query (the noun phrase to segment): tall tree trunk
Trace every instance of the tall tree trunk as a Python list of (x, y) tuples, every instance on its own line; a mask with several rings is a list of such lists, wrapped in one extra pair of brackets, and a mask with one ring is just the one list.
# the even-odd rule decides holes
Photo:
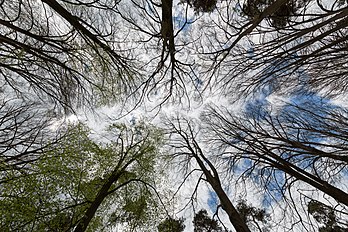
[(236, 230), (238, 232), (251, 232), (246, 224), (246, 223), (242, 218), (238, 211), (236, 209), (223, 189), (217, 172), (216, 170), (206, 157), (200, 151), (201, 155), (204, 160), (204, 161), (208, 163), (210, 169), (213, 171), (214, 175), (212, 175), (210, 171), (206, 168), (201, 158), (196, 154), (192, 151), (194, 153), (192, 153), (198, 164), (202, 170), (206, 177), (207, 181), (211, 186), (217, 195), (220, 201), (221, 206), (228, 215), (230, 221)]
[(123, 173), (124, 172), (120, 171), (118, 172), (114, 172), (107, 180), (103, 185), (99, 191), (96, 197), (87, 210), (85, 214), (78, 224), (74, 230), (74, 232), (84, 232), (87, 228), (90, 222), (93, 218), (97, 210), (103, 201), (108, 195), (111, 185), (117, 181)]
[(164, 47), (168, 47), (168, 49), (171, 55), (175, 53), (174, 34), (173, 21), (172, 14), (173, 0), (162, 0), (162, 19), (161, 30), (161, 34), (164, 40)]
[(325, 181), (310, 173), (283, 159), (266, 148), (264, 146), (264, 155), (257, 153), (256, 155), (261, 159), (266, 160), (272, 164), (276, 168), (294, 177), (299, 180), (303, 181), (308, 184), (312, 186), (325, 193), (333, 198), (337, 201), (342, 203), (348, 206), (348, 194)]

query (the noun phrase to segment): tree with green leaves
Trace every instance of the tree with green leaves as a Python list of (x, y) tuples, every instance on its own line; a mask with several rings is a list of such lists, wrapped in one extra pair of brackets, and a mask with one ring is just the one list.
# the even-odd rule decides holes
[(175, 219), (169, 216), (169, 217), (164, 220), (157, 226), (158, 232), (183, 232), (185, 228), (184, 221), (184, 219), (183, 218)]
[(104, 144), (94, 142), (89, 136), (89, 129), (82, 125), (73, 126), (68, 129), (68, 134), (62, 141), (43, 153), (38, 160), (27, 165), (26, 169), (6, 171), (1, 188), (0, 225), (1, 231), (46, 231), (47, 229), (55, 231), (97, 231), (121, 226), (132, 231), (138, 228), (150, 228), (155, 225), (153, 218), (156, 213), (162, 210), (155, 187), (156, 173), (155, 167), (161, 143), (161, 132), (150, 125), (140, 124), (130, 127), (120, 124), (110, 125), (107, 133), (110, 140)]
[[(10, 212), (20, 211), (18, 220), (11, 222), (11, 214), (4, 213), (1, 221), (3, 230), (55, 228), (83, 231), (87, 228), (91, 230), (101, 225), (111, 227), (116, 224), (125, 224), (144, 215), (143, 209), (147, 209), (150, 184), (129, 169), (141, 163), (137, 158), (128, 165), (126, 158), (118, 165), (123, 156), (132, 158), (141, 143), (137, 142), (138, 132), (128, 134), (134, 143), (124, 145), (125, 137), (115, 136), (117, 146), (103, 144), (87, 139), (78, 140), (69, 132), (61, 137), (50, 127), (50, 123), (81, 108), (110, 105), (118, 101), (127, 112), (138, 106), (146, 98), (160, 99), (155, 107), (167, 102), (191, 107), (197, 92), (204, 103), (207, 90), (225, 96), (229, 105), (237, 100), (250, 98), (261, 95), (287, 97), (293, 93), (313, 92), (330, 97), (345, 95), (347, 88), (347, 23), (348, 9), (346, 0), (325, 1), (321, 0), (246, 0), (242, 1), (192, 0), (139, 0), (125, 1), (103, 0), (84, 1), (74, 0), (2, 1), (0, 8), (0, 105), (0, 157), (1, 199)], [(185, 128), (175, 125), (172, 133), (179, 137), (176, 155), (185, 157), (183, 168), (195, 163), (202, 175), (197, 182), (206, 181), (217, 194), (222, 207), (235, 227), (248, 232), (248, 226), (237, 206), (224, 189), (225, 174), (246, 165), (235, 184), (252, 181), (266, 197), (286, 204), (285, 212), (293, 219), (291, 227), (300, 224), (309, 231), (316, 226), (308, 225), (310, 216), (298, 212), (306, 206), (293, 197), (303, 188), (314, 194), (323, 194), (342, 207), (348, 206), (348, 192), (337, 184), (344, 179), (347, 166), (346, 152), (347, 148), (347, 111), (334, 109), (324, 110), (314, 104), (277, 115), (272, 112), (262, 113), (263, 107), (254, 115), (234, 109), (220, 112), (218, 108), (210, 110), (203, 117), (204, 135), (210, 135), (209, 139), (198, 136), (192, 127)], [(102, 213), (98, 210), (107, 209), (106, 202), (122, 190), (122, 212)], [(106, 162), (111, 166), (98, 164), (109, 154), (113, 154)], [(211, 145), (211, 151), (202, 147), (202, 143)], [(257, 213), (247, 206), (242, 205), (247, 212)], [(300, 199), (309, 198), (302, 190)], [(135, 102), (123, 101), (125, 97)], [(129, 192), (137, 192), (134, 198)], [(55, 196), (50, 201), (47, 196)], [(105, 221), (107, 216), (112, 222)]]
[(194, 228), (194, 232), (221, 232), (223, 231), (221, 227), (219, 226), (218, 221), (209, 217), (207, 211), (203, 209), (196, 213), (193, 220)]
[(324, 225), (319, 227), (319, 232), (343, 232), (348, 230), (348, 222), (347, 220), (343, 221), (339, 219), (336, 214), (338, 213), (342, 213), (343, 212), (339, 212), (332, 207), (315, 200), (310, 200), (308, 204), (308, 213), (313, 216), (316, 221)]
[(239, 200), (236, 206), (236, 207), (238, 211), (242, 216), (243, 220), (244, 221), (250, 226), (254, 226), (255, 230), (262, 231), (268, 231), (266, 227), (265, 226), (261, 226), (258, 224), (264, 223), (262, 224), (267, 225), (267, 223), (270, 219), (270, 215), (268, 213), (267, 214), (265, 209), (261, 209), (253, 206), (247, 203), (245, 200), (241, 199), (242, 200)]

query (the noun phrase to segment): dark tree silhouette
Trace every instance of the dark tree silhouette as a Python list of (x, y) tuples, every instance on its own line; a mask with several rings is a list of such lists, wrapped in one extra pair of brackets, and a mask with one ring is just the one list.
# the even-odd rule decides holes
[(245, 200), (240, 200), (236, 206), (236, 207), (238, 211), (242, 216), (243, 220), (247, 223), (253, 222), (256, 226), (259, 231), (263, 231), (267, 229), (266, 228), (262, 228), (259, 224), (259, 222), (265, 223), (265, 225), (269, 219), (270, 221), (270, 215), (267, 213), (266, 213), (265, 209), (260, 209), (248, 204), (247, 204)]
[(91, 91), (102, 95), (105, 88), (112, 83), (117, 84), (113, 87), (126, 89), (132, 86), (132, 81), (135, 77), (135, 73), (132, 68), (131, 59), (127, 58), (127, 54), (118, 54), (109, 41), (117, 31), (107, 32), (98, 25), (92, 24), (98, 14), (86, 16), (83, 12), (90, 6), (101, 14), (112, 11), (114, 6), (102, 6), (101, 2), (97, 1), (93, 4), (78, 2), (74, 3), (66, 1), (61, 2), (55, 1), (30, 2), (16, 1), (6, 1), (1, 6), (1, 16), (0, 24), (2, 24), (0, 41), (2, 45), (1, 54), (3, 58), (0, 63), (2, 70), (0, 74), (6, 85), (18, 92), (28, 92), (27, 88), (31, 87), (30, 93), (47, 101), (51, 100), (62, 105), (67, 109), (77, 105), (79, 101), (83, 99), (88, 102), (92, 102), (91, 97)]
[(229, 217), (229, 219), (232, 224), (237, 231), (251, 231), (243, 220), (241, 216), (223, 188), (223, 185), (220, 179), (218, 171), (211, 161), (207, 157), (203, 152), (198, 143), (195, 136), (197, 133), (191, 124), (191, 122), (186, 119), (181, 119), (177, 118), (172, 120), (172, 122), (168, 122), (168, 130), (171, 137), (171, 144), (175, 150), (175, 155), (183, 158), (188, 165), (191, 160), (195, 161), (198, 165), (205, 179), (199, 179), (197, 185), (201, 180), (205, 180), (211, 187), (215, 192), (220, 201), (221, 208), (226, 212)]
[(184, 224), (184, 220), (183, 218), (177, 219), (171, 218), (173, 217), (169, 217), (163, 221), (159, 224), (157, 228), (158, 228), (158, 232), (180, 232), (184, 231), (185, 226)]
[(213, 109), (206, 115), (205, 119), (214, 135), (212, 139), (219, 143), (224, 147), (232, 147), (231, 158), (236, 159), (251, 159), (254, 168), (260, 163), (260, 171), (268, 169), (272, 170), (276, 169), (280, 170), (286, 174), (284, 185), (280, 188), (286, 189), (291, 187), (294, 180), (299, 180), (308, 184), (332, 197), (337, 201), (342, 203), (347, 206), (348, 204), (348, 193), (344, 192), (338, 186), (332, 185), (335, 181), (330, 177), (342, 174), (347, 167), (347, 161), (345, 155), (341, 152), (346, 150), (346, 136), (345, 129), (346, 120), (344, 111), (339, 110), (328, 111), (325, 115), (318, 112), (315, 113), (308, 108), (297, 107), (297, 115), (292, 112), (282, 112), (280, 116), (265, 113), (265, 115), (254, 118), (250, 118), (246, 115), (238, 116), (229, 111), (218, 111)]
[(324, 226), (319, 227), (319, 232), (342, 232), (347, 231), (348, 227), (347, 226), (347, 220), (345, 223), (341, 221), (341, 223), (338, 219), (335, 212), (334, 208), (330, 206), (328, 206), (320, 202), (313, 200), (311, 200), (308, 204), (308, 213), (312, 215), (315, 219), (317, 221), (322, 224), (324, 224)]
[(14, 99), (12, 100), (2, 100), (0, 104), (0, 174), (0, 182), (6, 182), (6, 173), (16, 170), (18, 171), (30, 168), (29, 164), (40, 158), (41, 154), (50, 150), (50, 146), (59, 142), (61, 137), (58, 133), (54, 132), (49, 129), (49, 120), (52, 119), (50, 115), (46, 113), (44, 106), (39, 106), (33, 102), (24, 103)]
[[(242, 180), (247, 178), (258, 186), (271, 201), (276, 202), (282, 201), (286, 206), (286, 217), (291, 216), (298, 217), (298, 221), (304, 228), (310, 230), (316, 227), (304, 222), (312, 220), (304, 215), (296, 212), (303, 211), (305, 205), (299, 203), (299, 198), (307, 202), (309, 197), (301, 191), (301, 183), (305, 183), (309, 192), (321, 192), (342, 208), (346, 208), (348, 204), (348, 194), (342, 186), (347, 170), (347, 160), (345, 155), (347, 148), (346, 124), (347, 120), (347, 111), (342, 108), (321, 108), (315, 103), (299, 105), (288, 105), (283, 109), (273, 113), (259, 107), (259, 111), (253, 113), (240, 111), (238, 113), (225, 109), (210, 108), (203, 116), (207, 129), (204, 131), (206, 143), (217, 153), (220, 160), (226, 164), (232, 174), (238, 176)], [(240, 169), (237, 175), (233, 173), (236, 168)], [(300, 197), (293, 197), (296, 192), (300, 193)], [(243, 163), (248, 164), (241, 168)]]
[(219, 226), (218, 221), (209, 217), (207, 211), (203, 209), (201, 210), (195, 214), (193, 221), (194, 227), (194, 232), (221, 232), (223, 231), (221, 227)]
[[(225, 90), (227, 94), (233, 93), (233, 98), (239, 98), (246, 95), (253, 94), (255, 89), (269, 84), (275, 86), (274, 90), (288, 93), (290, 89), (296, 89), (298, 85), (307, 84), (308, 87), (332, 96), (345, 92), (347, 88), (345, 60), (346, 53), (347, 15), (348, 11), (347, 4), (336, 0), (326, 4), (321, 1), (297, 1), (283, 0), (267, 1), (249, 0), (235, 6), (231, 5), (225, 7), (217, 8), (220, 18), (213, 22), (219, 25), (225, 24), (216, 28), (214, 37), (209, 37), (209, 44), (202, 44), (201, 48), (211, 60), (210, 65), (206, 64), (204, 73), (209, 78), (214, 78), (221, 88)], [(312, 14), (313, 8), (318, 9)], [(229, 12), (234, 12), (231, 17)]]

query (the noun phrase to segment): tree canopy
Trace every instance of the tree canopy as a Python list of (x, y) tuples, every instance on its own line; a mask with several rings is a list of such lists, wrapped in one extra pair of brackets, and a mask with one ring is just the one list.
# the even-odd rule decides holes
[(4, 0), (0, 5), (0, 231), (7, 231), (173, 231), (266, 231), (269, 227), (277, 231), (343, 231), (347, 229), (348, 186), (347, 153), (348, 108), (347, 103), (347, 58), (348, 2), (344, 0), (121, 0), (24, 0)]

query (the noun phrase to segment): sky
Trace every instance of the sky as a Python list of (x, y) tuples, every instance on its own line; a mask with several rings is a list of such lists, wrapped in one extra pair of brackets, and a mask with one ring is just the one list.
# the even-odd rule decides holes
[[(311, 90), (304, 84), (300, 84), (285, 95), (277, 93), (274, 87), (277, 83), (270, 83), (254, 90), (252, 97), (248, 97), (242, 103), (233, 101), (224, 95), (220, 88), (212, 87), (204, 92), (197, 98), (198, 93), (190, 90), (195, 87), (200, 90), (205, 86), (207, 81), (204, 76), (197, 75), (191, 82), (186, 83), (189, 90), (188, 97), (181, 98), (179, 103), (175, 102), (167, 103), (158, 108), (158, 103), (165, 92), (165, 88), (145, 99), (141, 105), (127, 114), (122, 114), (121, 119), (119, 112), (123, 112), (119, 105), (115, 105), (98, 108), (96, 114), (83, 113), (77, 116), (70, 116), (71, 119), (85, 122), (92, 130), (95, 135), (101, 134), (108, 124), (116, 120), (132, 124), (136, 121), (145, 120), (156, 125), (162, 126), (163, 118), (180, 115), (200, 121), (200, 116), (207, 106), (212, 104), (216, 107), (225, 107), (236, 110), (243, 110), (252, 117), (259, 113), (261, 121), (264, 114), (281, 115), (286, 113), (301, 114), (294, 106), (314, 105), (324, 109), (335, 109), (343, 105), (342, 101), (329, 99), (321, 94)], [(200, 38), (207, 47), (207, 51), (213, 51), (215, 45), (208, 40), (211, 32), (209, 25), (213, 19), (214, 23), (221, 22), (222, 18), (213, 13), (205, 14), (196, 14), (184, 4), (178, 4), (178, 1), (174, 1), (174, 14), (173, 18), (176, 31), (181, 30), (175, 39), (179, 45)], [(262, 194), (252, 182), (247, 182), (248, 189), (245, 197), (247, 202), (257, 207), (265, 207), (270, 210), (274, 206), (274, 217), (281, 217), (282, 197), (275, 192), (276, 199), (272, 199)], [(214, 214), (218, 201), (216, 195), (206, 184), (201, 184), (197, 196), (197, 209), (202, 208), (208, 209), (210, 215)], [(192, 45), (186, 44), (190, 49), (183, 49), (178, 52), (177, 56), (180, 61), (191, 63), (199, 62), (199, 57), (189, 52)], [(192, 231), (192, 210), (188, 210), (177, 212), (176, 216), (187, 218), (185, 222), (187, 232)], [(186, 202), (193, 190), (190, 184), (181, 189), (179, 202)], [(157, 63), (152, 61), (152, 55), (156, 55), (156, 51), (150, 49), (140, 58), (150, 61), (148, 68), (151, 70)], [(240, 41), (244, 45), (250, 60), (254, 59), (253, 55), (255, 48), (248, 41)], [(232, 181), (224, 182), (227, 191), (233, 200), (239, 198), (238, 191), (228, 186)], [(221, 219), (232, 229), (226, 215), (222, 213)], [(304, 184), (296, 183), (298, 189), (304, 188), (310, 191), (310, 187)], [(305, 80), (307, 76), (305, 71), (301, 71), (298, 75)], [(294, 198), (300, 201), (301, 192), (295, 192)], [(284, 177), (279, 171), (277, 178), (281, 182)], [(135, 37), (124, 37), (128, 44)], [(240, 168), (247, 168), (249, 164), (245, 162)], [(231, 8), (238, 12), (240, 5)], [(251, 39), (256, 42), (259, 38), (255, 36)], [(175, 209), (180, 209), (182, 205), (178, 204)], [(216, 30), (216, 26), (213, 24), (212, 30)], [(301, 214), (305, 214), (305, 209), (302, 209)], [(193, 177), (192, 184), (197, 181)], [(130, 34), (137, 32), (132, 30)], [(138, 34), (136, 38), (142, 38)], [(172, 190), (176, 186), (170, 186)], [(298, 226), (297, 231), (302, 230)], [(189, 22), (184, 26), (185, 21)], [(318, 197), (323, 199), (323, 195)]]
[[(169, 75), (163, 71), (153, 74), (160, 63), (162, 46), (160, 38), (149, 34), (160, 33), (160, 7), (150, 7), (150, 1), (137, 1), (121, 1), (114, 16), (110, 16), (105, 22), (105, 32), (114, 29), (115, 33), (110, 36), (110, 41), (115, 41), (115, 47), (117, 51), (138, 61), (139, 73), (144, 76), (153, 75), (153, 81), (149, 82), (149, 93), (144, 98), (142, 103), (134, 109), (134, 101), (122, 99), (93, 109), (84, 108), (74, 114), (67, 116), (66, 121), (75, 123), (83, 121), (91, 130), (91, 137), (96, 141), (102, 141), (102, 136), (109, 125), (114, 122), (122, 122), (130, 125), (143, 120), (163, 128), (166, 118), (181, 116), (197, 121), (197, 127), (204, 126), (200, 116), (210, 106), (227, 109), (237, 112), (245, 112), (248, 117), (255, 117), (262, 122), (264, 115), (278, 115), (291, 114), (310, 118), (294, 106), (315, 106), (321, 109), (332, 110), (347, 106), (344, 100), (348, 96), (343, 96), (333, 99), (326, 97), (321, 93), (310, 89), (305, 83), (308, 78), (306, 70), (298, 70), (296, 74), (299, 78), (299, 83), (285, 94), (277, 91), (277, 87), (283, 83), (277, 83), (277, 77), (271, 77), (275, 80), (254, 89), (252, 94), (238, 101), (232, 94), (237, 93), (238, 84), (247, 83), (257, 71), (263, 71), (267, 73), (270, 69), (281, 69), (281, 65), (268, 64), (268, 69), (263, 66), (256, 70), (248, 70), (242, 78), (231, 81), (227, 84), (224, 83), (241, 64), (234, 60), (238, 56), (238, 52), (244, 51), (248, 62), (252, 63), (259, 48), (260, 40), (272, 40), (272, 33), (265, 35), (256, 34), (240, 41), (236, 47), (221, 64), (222, 68), (213, 73), (211, 66), (215, 64), (210, 60), (204, 60), (202, 53), (213, 53), (220, 49), (226, 49), (231, 45), (236, 37), (234, 34), (239, 26), (236, 22), (242, 22), (238, 15), (242, 3), (222, 1), (217, 6), (224, 10), (198, 14), (178, 0), (174, 0), (173, 17), (175, 30), (177, 34), (175, 38), (177, 49), (176, 57), (178, 61), (175, 77), (178, 84), (174, 88), (173, 96), (159, 106), (168, 95), (169, 91), (168, 82)], [(275, 194), (276, 198), (271, 200), (261, 192), (249, 178), (244, 185), (238, 185), (238, 175), (229, 178), (223, 178), (223, 184), (231, 199), (236, 200), (243, 197), (255, 207), (266, 207), (269, 211), (273, 207), (275, 217), (281, 217), (282, 199), (279, 194)], [(181, 189), (178, 195), (178, 200), (171, 211), (178, 217), (186, 217), (186, 232), (192, 232), (192, 209), (180, 210), (189, 200), (198, 177), (196, 173)], [(210, 215), (214, 214), (218, 201), (216, 197), (207, 184), (202, 183), (197, 194), (196, 209), (203, 208), (207, 209)], [(100, 70), (96, 61), (93, 57), (85, 56), (85, 74), (92, 76), (91, 71)], [(174, 191), (179, 183), (173, 180), (179, 180), (180, 173), (172, 166), (171, 181), (161, 187)], [(297, 183), (294, 188), (302, 190), (295, 192), (293, 197), (298, 201), (305, 192), (310, 192), (310, 187), (301, 183)], [(208, 144), (204, 143), (205, 134), (200, 134), (202, 148), (210, 154), (215, 154)], [(250, 162), (246, 161), (237, 168), (237, 174), (248, 167)], [(225, 214), (221, 213), (221, 219), (228, 227), (232, 228)], [(227, 25), (224, 20), (234, 19), (237, 25)], [(138, 3), (148, 10), (146, 15), (143, 10), (138, 8), (134, 3)], [(14, 93), (3, 90), (3, 96), (10, 97)], [(284, 176), (278, 172), (276, 178), (281, 182)], [(59, 126), (61, 122), (59, 120), (52, 125), (52, 129)], [(64, 23), (60, 22), (63, 32), (68, 29)], [(322, 195), (311, 191), (317, 198), (324, 199)], [(101, 20), (101, 18), (94, 16), (90, 20)], [(139, 28), (150, 33), (139, 33)], [(320, 10), (313, 5), (313, 12)], [(261, 26), (267, 26), (267, 22), (263, 21)], [(341, 183), (347, 183), (347, 179), (343, 178)], [(305, 208), (299, 213), (305, 215)], [(325, 6), (331, 1), (323, 1)], [(168, 59), (164, 64), (170, 66)], [(294, 53), (291, 59), (297, 59)], [(98, 79), (102, 73), (94, 76)], [(100, 12), (85, 12), (84, 14)], [(224, 52), (218, 57), (224, 57)], [(313, 138), (317, 143), (319, 138)], [(257, 183), (257, 177), (253, 180)], [(290, 219), (285, 223), (291, 223)], [(125, 18), (131, 19), (126, 22)]]

